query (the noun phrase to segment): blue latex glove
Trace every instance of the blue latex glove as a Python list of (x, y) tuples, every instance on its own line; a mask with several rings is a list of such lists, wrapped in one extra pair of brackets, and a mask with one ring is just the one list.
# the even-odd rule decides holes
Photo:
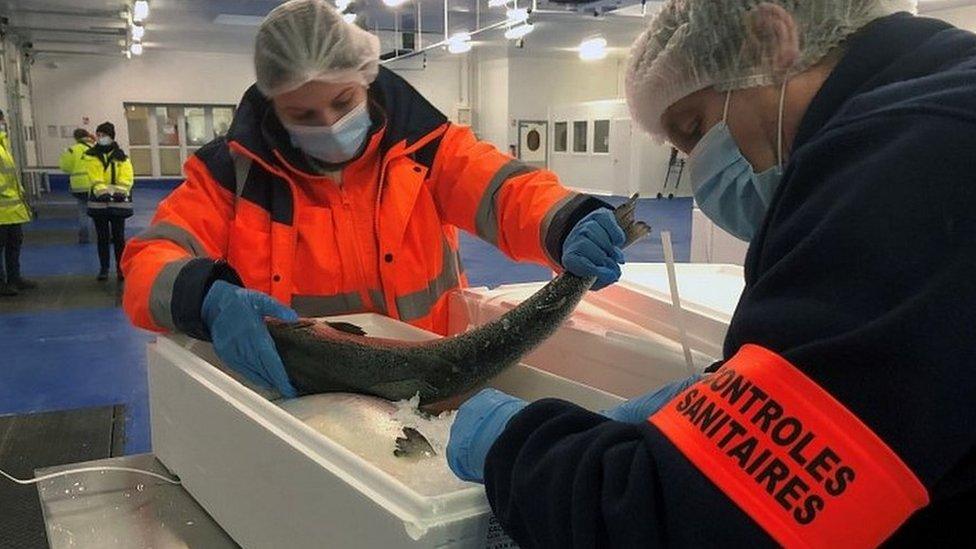
[(225, 364), (251, 381), (262, 386), (275, 389), (287, 398), (297, 397), (297, 392), (290, 382), (272, 339), (264, 322), (264, 317), (275, 317), (285, 321), (297, 321), (297, 313), (266, 294), (236, 286), (223, 281), (215, 281), (205, 297), (201, 310), (202, 319), (209, 329), (215, 351)]
[(643, 423), (653, 414), (688, 387), (702, 378), (702, 374), (696, 374), (686, 379), (678, 380), (647, 394), (631, 399), (613, 408), (602, 412), (605, 416), (617, 421), (635, 424)]
[(447, 449), (447, 460), (451, 469), (460, 479), (475, 482), (483, 482), (485, 461), (488, 451), (504, 430), (510, 419), (527, 405), (525, 401), (494, 389), (489, 388), (483, 390), (467, 401), (459, 408), (450, 432), (450, 437)]
[(592, 212), (579, 221), (566, 238), (563, 245), (562, 265), (570, 273), (583, 277), (596, 276), (597, 280), (591, 290), (598, 290), (616, 282), (621, 276), (620, 264), (624, 264), (624, 254), (620, 247), (625, 243), (626, 235), (617, 222), (612, 211), (604, 207)]

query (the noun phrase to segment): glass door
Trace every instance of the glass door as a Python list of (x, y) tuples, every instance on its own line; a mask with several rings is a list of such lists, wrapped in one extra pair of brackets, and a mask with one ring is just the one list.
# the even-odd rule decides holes
[(153, 176), (153, 167), (152, 150), (149, 127), (150, 123), (149, 107), (134, 105), (127, 105), (125, 109), (125, 115), (128, 131), (130, 148), (129, 153), (136, 176)]
[(198, 149), (215, 138), (226, 134), (231, 125), (235, 111), (234, 106), (170, 105), (156, 105), (126, 104), (124, 108), (130, 137), (130, 154), (136, 176), (168, 177), (178, 177), (182, 175), (182, 166)]

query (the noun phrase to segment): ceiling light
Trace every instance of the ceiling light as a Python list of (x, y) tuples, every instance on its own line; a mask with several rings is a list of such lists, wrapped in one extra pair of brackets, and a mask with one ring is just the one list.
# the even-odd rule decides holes
[(523, 38), (534, 30), (534, 25), (527, 23), (518, 26), (514, 26), (506, 31), (504, 35), (506, 39), (515, 40)]
[(466, 53), (472, 49), (471, 36), (468, 32), (459, 32), (450, 37), (447, 42), (447, 48), (450, 53), (457, 54)]
[(133, 10), (133, 21), (139, 22), (144, 20), (148, 17), (149, 13), (149, 5), (147, 0), (138, 0), (134, 3)]
[(581, 60), (587, 61), (600, 60), (607, 57), (607, 40), (601, 36), (589, 38), (581, 42), (579, 49), (579, 56)]
[(131, 29), (132, 40), (142, 40), (145, 34), (145, 30), (146, 30), (144, 26), (137, 25), (133, 25)]
[(343, 19), (346, 23), (353, 24), (354, 24), (357, 18), (357, 14), (353, 13), (346, 13), (342, 15)]
[(529, 16), (527, 9), (521, 8), (523, 9), (511, 9), (507, 10), (506, 15), (506, 20), (509, 25), (514, 25), (526, 22)]
[(336, 6), (339, 11), (344, 12), (347, 10), (352, 3), (352, 0), (336, 0)]
[(508, 4), (508, 0), (489, 0), (488, 2), (488, 6), (489, 8), (506, 6)]
[(384, 4), (389, 7), (394, 8), (398, 7), (406, 2), (406, 0), (383, 0)]
[(143, 45), (138, 42), (134, 42), (130, 47), (130, 51), (132, 55), (136, 55), (137, 56), (142, 55), (143, 51)]

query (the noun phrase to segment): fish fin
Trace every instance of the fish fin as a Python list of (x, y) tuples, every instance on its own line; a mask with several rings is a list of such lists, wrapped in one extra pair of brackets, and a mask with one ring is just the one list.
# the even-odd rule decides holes
[(639, 195), (635, 193), (628, 201), (618, 207), (614, 211), (615, 217), (619, 225), (624, 231), (626, 237), (623, 249), (648, 235), (651, 231), (651, 227), (644, 222), (636, 220), (636, 212), (637, 200)]
[(436, 455), (436, 452), (426, 437), (414, 428), (405, 426), (402, 430), (403, 436), (396, 439), (396, 448), (393, 453), (397, 457), (405, 457), (418, 458)]
[(358, 325), (346, 322), (326, 322), (330, 327), (342, 332), (353, 335), (362, 336), (366, 336), (367, 332)]

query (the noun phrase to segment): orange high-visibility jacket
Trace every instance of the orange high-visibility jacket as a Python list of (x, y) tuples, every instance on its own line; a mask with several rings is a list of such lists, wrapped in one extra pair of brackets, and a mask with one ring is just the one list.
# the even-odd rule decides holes
[(267, 293), (294, 308), (303, 316), (321, 316), (374, 311), (444, 335), (448, 322), (448, 292), (466, 284), (459, 258), (457, 227), (477, 235), (515, 259), (540, 263), (558, 270), (563, 240), (578, 220), (605, 203), (564, 188), (553, 173), (524, 165), (476, 138), (470, 129), (452, 124), (400, 77), (383, 68), (368, 92), (375, 126), (363, 155), (342, 168), (341, 183), (308, 169), (308, 159), (290, 143), (267, 98), (252, 87), (243, 98), (228, 135), (201, 148), (185, 165), (186, 181), (161, 203), (151, 226), (128, 243), (122, 262), (126, 283), (123, 308), (137, 326), (156, 331), (176, 331), (208, 339), (200, 314), (201, 303), (213, 281), (224, 280)]

